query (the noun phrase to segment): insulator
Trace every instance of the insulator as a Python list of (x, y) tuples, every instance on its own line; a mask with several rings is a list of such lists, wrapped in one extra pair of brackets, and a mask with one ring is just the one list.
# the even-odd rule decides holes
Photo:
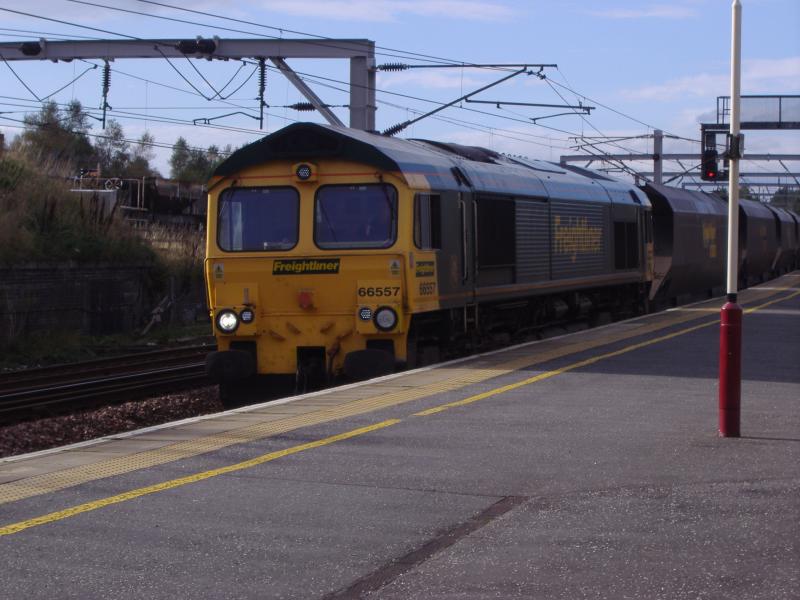
[(404, 122), (393, 126), (383, 131), (382, 135), (389, 137), (391, 137), (403, 130), (408, 126), (408, 122)]
[(301, 112), (305, 112), (312, 111), (316, 110), (314, 106), (309, 102), (299, 102), (292, 105), (287, 106), (287, 108), (293, 109)]
[(103, 95), (107, 97), (110, 87), (110, 81), (111, 73), (110, 64), (106, 61), (104, 65), (102, 81), (103, 89)]
[(263, 95), (266, 85), (266, 73), (265, 62), (264, 58), (260, 58), (258, 63), (259, 65), (259, 96), (263, 101)]
[(406, 64), (400, 63), (388, 63), (381, 65), (377, 66), (377, 70), (384, 71), (401, 71), (406, 70), (410, 67)]

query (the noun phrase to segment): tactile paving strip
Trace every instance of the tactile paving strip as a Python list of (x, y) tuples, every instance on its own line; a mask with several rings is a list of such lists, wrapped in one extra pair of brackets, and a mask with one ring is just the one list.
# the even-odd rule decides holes
[[(634, 328), (608, 329), (584, 332), (592, 339), (569, 343), (562, 340), (553, 340), (554, 348), (531, 355), (527, 347), (478, 358), (461, 366), (427, 371), (424, 375), (434, 380), (427, 384), (402, 387), (403, 378), (395, 379), (383, 386), (379, 384), (374, 387), (385, 391), (372, 396), (354, 400), (347, 390), (332, 390), (324, 397), (334, 399), (339, 394), (343, 403), (326, 407), (320, 407), (304, 414), (247, 425), (224, 432), (175, 443), (159, 448), (39, 475), (0, 485), (0, 504), (56, 491), (91, 481), (119, 475), (207, 453), (233, 445), (258, 440), (307, 426), (316, 425), (397, 405), (445, 392), (451, 391), (552, 360), (628, 339), (691, 321), (707, 318), (706, 313), (690, 310), (677, 310), (652, 316), (653, 321)], [(772, 287), (767, 290), (752, 289), (743, 292), (742, 302), (755, 302), (796, 288), (786, 287)], [(307, 401), (312, 404), (317, 397), (297, 400), (298, 406)], [(719, 308), (721, 301), (715, 300), (708, 303)], [(261, 407), (258, 412), (268, 414), (270, 409)], [(519, 356), (508, 361), (508, 353)], [(282, 406), (275, 406), (275, 412), (280, 412)], [(800, 276), (788, 276), (787, 279), (794, 279)], [(385, 393), (387, 387), (395, 390)]]

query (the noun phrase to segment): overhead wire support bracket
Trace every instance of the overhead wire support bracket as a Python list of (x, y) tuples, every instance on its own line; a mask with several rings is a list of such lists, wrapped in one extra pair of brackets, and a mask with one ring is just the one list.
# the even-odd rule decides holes
[(259, 120), (259, 117), (242, 111), (237, 111), (229, 113), (212, 117), (205, 117), (193, 119), (193, 125), (203, 124), (208, 125), (213, 121), (236, 115), (242, 115), (250, 118), (255, 120)]
[(597, 107), (591, 106), (586, 106), (579, 103), (578, 105), (534, 103), (506, 101), (480, 100), (465, 99), (467, 103), (494, 104), (499, 110), (503, 105), (516, 106), (541, 107), (550, 108), (560, 108), (567, 109), (571, 112), (566, 112), (532, 118), (529, 119), (535, 124), (540, 120), (559, 116), (572, 115), (588, 115)]
[(572, 115), (589, 115), (590, 113), (587, 109), (586, 112), (576, 112), (576, 110), (572, 110), (574, 111), (558, 113), (529, 119), (535, 124), (540, 120), (561, 116)]
[(383, 71), (400, 71), (419, 68), (471, 68), (494, 69), (502, 69), (539, 68), (538, 74), (542, 72), (544, 68), (557, 68), (557, 64), (541, 64), (521, 63), (499, 64), (465, 63), (437, 64), (416, 64), (412, 65), (403, 63), (386, 63), (381, 65), (376, 66), (376, 70)]
[(554, 108), (577, 109), (590, 111), (595, 109), (597, 107), (587, 106), (580, 104), (576, 105), (554, 104), (535, 103), (506, 101), (484, 100), (478, 100), (466, 99), (466, 103), (494, 104), (498, 106), (507, 105)]
[(390, 137), (405, 129), (409, 126), (423, 119), (433, 115), (462, 101), (468, 98), (524, 73), (529, 75), (537, 73), (532, 72), (527, 64), (521, 68), (498, 80), (460, 97), (433, 110), (423, 114), (418, 117), (395, 125), (383, 131), (382, 135)]

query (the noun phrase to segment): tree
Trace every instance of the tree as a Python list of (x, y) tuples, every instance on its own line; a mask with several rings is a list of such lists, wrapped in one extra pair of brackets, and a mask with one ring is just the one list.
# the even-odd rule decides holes
[(169, 161), (171, 172), (171, 178), (176, 179), (182, 179), (190, 160), (190, 150), (187, 142), (184, 137), (179, 137), (173, 146), (172, 154)]
[[(223, 152), (215, 145), (209, 146), (207, 150), (196, 148), (190, 148), (184, 138), (180, 137), (175, 143), (170, 161), (171, 171), (171, 177), (182, 181), (196, 183), (205, 183), (215, 168), (223, 159)], [(230, 150), (228, 145), (224, 151), (226, 155)]]
[(771, 204), (780, 207), (786, 208), (800, 214), (800, 187), (796, 187), (792, 188), (788, 186), (782, 186), (776, 191), (771, 200)]
[[(759, 201), (759, 199), (756, 195), (755, 196), (747, 185), (743, 185), (739, 187), (739, 200), (746, 200)], [(728, 200), (728, 187), (719, 187), (710, 192), (715, 195), (716, 195), (726, 201)]]
[(37, 157), (61, 161), (67, 161), (80, 165), (92, 162), (94, 151), (87, 134), (91, 127), (80, 103), (76, 101), (69, 103), (63, 113), (54, 101), (44, 103), (38, 113), (24, 116), (24, 129), (19, 138), (19, 144), (22, 150)]
[(130, 160), (128, 166), (126, 176), (132, 178), (138, 178), (158, 175), (156, 171), (151, 167), (150, 162), (156, 157), (151, 145), (155, 142), (154, 136), (147, 131), (145, 131), (131, 150)]
[(107, 177), (125, 177), (131, 158), (129, 152), (130, 146), (125, 138), (122, 126), (116, 120), (110, 119), (102, 136), (98, 137), (95, 145), (95, 149), (102, 176)]

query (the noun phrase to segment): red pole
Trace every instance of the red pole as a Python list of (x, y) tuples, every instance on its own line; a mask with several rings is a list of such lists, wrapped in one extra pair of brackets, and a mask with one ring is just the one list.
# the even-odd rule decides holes
[(720, 345), (719, 358), (719, 433), (721, 437), (740, 437), (741, 364), (742, 332), (742, 309), (736, 302), (736, 294), (728, 294), (728, 301), (721, 309)]

